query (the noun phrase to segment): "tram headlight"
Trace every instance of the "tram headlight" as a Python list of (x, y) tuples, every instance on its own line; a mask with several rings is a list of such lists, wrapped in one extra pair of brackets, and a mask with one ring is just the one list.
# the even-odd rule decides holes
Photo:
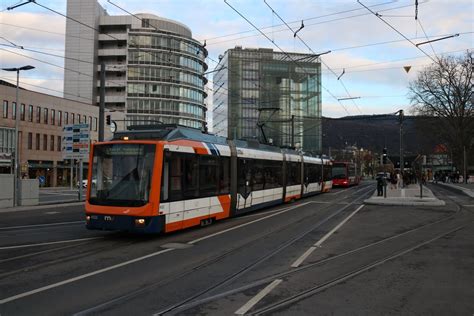
[(145, 226), (145, 219), (143, 218), (137, 218), (139, 219), (135, 219), (135, 225), (139, 227), (141, 226)]
[(91, 218), (90, 215), (86, 215), (86, 222), (89, 222)]

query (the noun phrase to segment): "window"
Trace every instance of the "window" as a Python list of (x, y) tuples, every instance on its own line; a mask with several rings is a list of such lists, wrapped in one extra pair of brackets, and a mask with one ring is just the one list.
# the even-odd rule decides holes
[(74, 124), (75, 124), (75, 114), (73, 113), (71, 113), (71, 123)]
[(50, 137), (50, 151), (54, 151), (55, 149), (54, 143), (55, 139), (55, 137), (56, 136), (52, 135)]
[(81, 115), (79, 114), (77, 114), (77, 120), (78, 122), (76, 123), (81, 124)]
[(4, 100), (3, 103), (3, 118), (8, 118), (8, 101)]
[(54, 109), (52, 109), (51, 112), (51, 125), (55, 125), (55, 114), (56, 114)]
[(62, 150), (61, 145), (61, 136), (57, 136), (57, 151), (60, 152)]
[(15, 121), (16, 119), (17, 111), (16, 102), (12, 102), (12, 117)]
[(22, 103), (20, 109), (20, 119), (23, 121), (25, 121), (25, 111), (26, 109), (25, 104)]
[(62, 126), (62, 119), (63, 119), (62, 115), (62, 111), (58, 111), (58, 117), (59, 123), (58, 121), (58, 126)]
[(48, 149), (47, 145), (48, 141), (47, 136), (45, 133), (43, 136), (43, 151), (47, 151), (47, 147)]
[(93, 117), (89, 116), (89, 128), (91, 132), (92, 130), (92, 118)]
[(218, 188), (219, 194), (229, 194), (230, 192), (230, 158), (228, 157), (220, 157), (219, 166), (219, 171)]
[(204, 155), (199, 157), (199, 187), (200, 197), (213, 196), (218, 195), (218, 162), (217, 157)]
[(86, 124), (87, 122), (87, 116), (85, 115), (83, 115), (83, 123)]
[(46, 108), (45, 107), (43, 111), (44, 113), (44, 124), (48, 124), (48, 109)]
[(33, 105), (29, 105), (28, 112), (28, 120), (29, 122), (33, 122)]
[(305, 163), (304, 166), (305, 183), (309, 184), (310, 183), (317, 183), (321, 182), (322, 178), (321, 177), (322, 170), (322, 166), (317, 164), (311, 164)]
[(64, 115), (64, 120), (66, 125), (70, 124), (69, 123), (69, 117), (68, 112), (65, 112)]
[(42, 107), (38, 106), (36, 108), (36, 123), (41, 123), (41, 108)]
[(36, 150), (40, 150), (40, 134), (38, 133), (36, 133)]
[(32, 133), (28, 133), (28, 149), (31, 150), (32, 150), (33, 146), (33, 138), (32, 134), (33, 135)]
[(287, 181), (286, 185), (288, 186), (301, 184), (301, 174), (300, 176), (301, 168), (301, 163), (295, 162), (288, 162), (287, 165)]
[(98, 122), (98, 120), (96, 116), (94, 119), (94, 131), (97, 131), (98, 127), (97, 128)]

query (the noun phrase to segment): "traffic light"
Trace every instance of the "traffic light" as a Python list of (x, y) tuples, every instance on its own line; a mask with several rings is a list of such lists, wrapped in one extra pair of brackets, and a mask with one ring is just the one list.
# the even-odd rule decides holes
[(384, 165), (387, 164), (387, 148), (383, 148), (382, 162)]
[(107, 115), (106, 118), (106, 125), (111, 125), (111, 115)]

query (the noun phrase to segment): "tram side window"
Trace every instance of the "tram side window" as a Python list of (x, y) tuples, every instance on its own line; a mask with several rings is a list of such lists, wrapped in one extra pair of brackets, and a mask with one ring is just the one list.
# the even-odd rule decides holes
[(219, 194), (229, 194), (230, 192), (230, 158), (228, 157), (221, 157), (219, 163), (219, 182), (218, 184)]
[(291, 162), (287, 163), (287, 186), (296, 185), (301, 184), (301, 174), (300, 176), (301, 168), (301, 163), (295, 162)]
[(305, 177), (307, 177), (307, 181), (310, 183), (316, 183), (321, 181), (321, 165), (313, 164), (305, 164)]
[(237, 172), (238, 176), (238, 192), (243, 195), (247, 195), (245, 194), (248, 193), (247, 183), (251, 186), (251, 167), (252, 161), (248, 159), (238, 158), (238, 168)]
[(218, 162), (217, 157), (211, 156), (200, 156), (199, 168), (200, 176), (199, 174), (200, 190), (200, 197), (213, 196), (218, 195), (218, 189), (217, 191), (218, 186), (217, 181), (218, 183)]
[(199, 156), (194, 154), (183, 154), (183, 164), (184, 164), (182, 181), (183, 185), (183, 195), (184, 199), (200, 198), (199, 187), (199, 172), (200, 168), (199, 161)]
[(169, 168), (169, 197), (171, 201), (178, 200), (182, 198), (182, 183), (181, 179), (183, 174), (183, 163), (182, 158), (180, 155), (173, 153), (167, 153), (167, 161)]
[(263, 190), (265, 182), (263, 166), (263, 161), (261, 160), (255, 160), (253, 161), (252, 170), (252, 191)]
[(280, 161), (265, 160), (264, 162), (263, 160), (264, 166), (264, 178), (265, 180), (264, 189), (270, 189), (280, 187), (282, 186), (282, 162)]
[(324, 165), (323, 168), (323, 181), (328, 181), (332, 179), (332, 177), (331, 166), (328, 165)]

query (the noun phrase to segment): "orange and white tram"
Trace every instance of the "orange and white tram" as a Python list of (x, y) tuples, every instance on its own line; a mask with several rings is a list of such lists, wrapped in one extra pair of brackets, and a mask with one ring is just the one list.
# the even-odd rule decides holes
[(87, 194), (85, 206), (86, 214), (86, 225), (88, 229), (119, 230), (148, 233), (170, 232), (242, 214), (254, 210), (298, 199), (302, 197), (328, 191), (332, 188), (330, 160), (306, 156), (294, 151), (248, 141), (232, 140), (203, 133), (198, 130), (174, 125), (165, 125), (152, 129), (143, 127), (115, 133), (113, 140), (93, 144), (91, 152)]

